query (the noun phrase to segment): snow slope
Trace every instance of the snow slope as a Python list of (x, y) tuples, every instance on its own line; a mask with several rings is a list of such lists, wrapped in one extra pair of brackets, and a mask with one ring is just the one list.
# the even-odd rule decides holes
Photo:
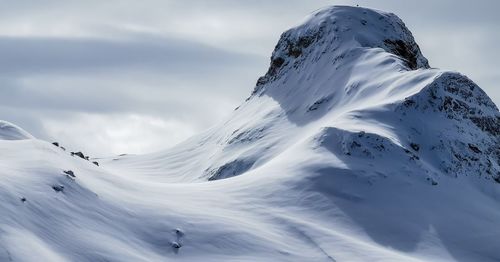
[(500, 112), (485, 93), (468, 78), (456, 72), (431, 69), (404, 23), (393, 14), (362, 8), (337, 6), (322, 9), (282, 35), (273, 53), (268, 72), (258, 80), (254, 92), (226, 121), (166, 151), (140, 156), (129, 155), (99, 160), (98, 166), (49, 143), (35, 139), (21, 129), (6, 123), (0, 130), (0, 261), (351, 261), (500, 261), (499, 239), (500, 235)]

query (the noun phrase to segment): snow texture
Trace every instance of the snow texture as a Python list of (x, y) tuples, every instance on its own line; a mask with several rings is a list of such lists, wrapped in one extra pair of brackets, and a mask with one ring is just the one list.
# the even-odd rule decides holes
[(32, 136), (27, 132), (19, 127), (9, 122), (0, 120), (0, 140), (16, 140), (33, 139), (33, 136)]
[(99, 166), (47, 142), (35, 139), (19, 128), (6, 122), (0, 123), (0, 261), (382, 261), (500, 261), (500, 213), (500, 114), (497, 107), (477, 85), (461, 74), (431, 68), (403, 22), (393, 14), (364, 8), (336, 6), (323, 9), (311, 15), (300, 25), (283, 33), (273, 53), (268, 72), (258, 80), (253, 94), (225, 121), (169, 150), (147, 155), (127, 155), (98, 160)]

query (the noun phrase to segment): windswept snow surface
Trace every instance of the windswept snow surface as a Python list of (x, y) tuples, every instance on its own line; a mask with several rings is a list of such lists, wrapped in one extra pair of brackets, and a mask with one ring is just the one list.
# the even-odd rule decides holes
[(16, 140), (33, 139), (33, 136), (29, 134), (29, 133), (17, 126), (9, 122), (0, 120), (0, 140)]
[(392, 261), (500, 261), (500, 177), (499, 158), (500, 112), (485, 93), (468, 78), (458, 73), (432, 69), (402, 21), (392, 14), (370, 9), (338, 6), (323, 9), (308, 17), (304, 23), (284, 33), (273, 52), (269, 71), (259, 79), (252, 95), (223, 123), (167, 151), (146, 155), (100, 159), (98, 166), (49, 143), (35, 139), (17, 127), (1, 122), (0, 134), (0, 261)]

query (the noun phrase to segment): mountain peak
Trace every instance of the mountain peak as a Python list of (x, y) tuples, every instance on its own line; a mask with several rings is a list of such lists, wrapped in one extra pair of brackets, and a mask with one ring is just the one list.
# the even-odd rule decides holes
[(346, 56), (352, 55), (360, 50), (380, 48), (386, 52), (395, 56), (401, 61), (406, 70), (412, 70), (430, 67), (427, 60), (422, 54), (411, 33), (400, 18), (394, 14), (366, 8), (346, 6), (331, 6), (319, 10), (309, 16), (302, 24), (290, 29), (282, 34), (273, 52), (269, 69), (267, 73), (257, 81), (257, 85), (253, 94), (259, 93), (263, 85), (278, 78), (291, 67), (298, 69), (307, 60), (313, 63), (326, 58), (334, 63)]

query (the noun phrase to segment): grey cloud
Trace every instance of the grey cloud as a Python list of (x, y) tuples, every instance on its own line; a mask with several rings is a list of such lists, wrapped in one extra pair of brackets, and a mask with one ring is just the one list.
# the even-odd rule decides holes
[[(30, 109), (43, 112), (42, 116), (52, 115), (56, 111), (99, 113), (103, 114), (120, 112), (122, 113), (133, 112), (167, 117), (171, 115), (189, 121), (188, 119), (206, 121), (206, 109), (200, 103), (210, 104), (207, 100), (211, 99), (220, 103), (224, 100), (242, 100), (250, 91), (260, 71), (264, 71), (267, 64), (267, 58), (260, 57), (222, 50), (191, 41), (145, 35), (130, 34), (127, 39), (110, 40), (100, 39), (45, 38), (33, 37), (0, 37), (0, 81), (0, 97), (4, 98), (3, 107)], [(6, 114), (3, 110), (0, 116), (5, 118)]]
[(164, 38), (155, 38), (131, 40), (118, 40), (67, 38), (15, 37), (0, 37), (0, 74), (5, 75), (22, 74), (65, 73), (69, 71), (97, 71), (109, 68), (117, 69), (127, 67), (133, 67), (151, 70), (157, 70), (172, 74), (183, 74), (206, 73), (220, 67), (231, 68), (237, 66), (244, 67), (257, 61), (254, 56), (225, 51), (189, 41)]

